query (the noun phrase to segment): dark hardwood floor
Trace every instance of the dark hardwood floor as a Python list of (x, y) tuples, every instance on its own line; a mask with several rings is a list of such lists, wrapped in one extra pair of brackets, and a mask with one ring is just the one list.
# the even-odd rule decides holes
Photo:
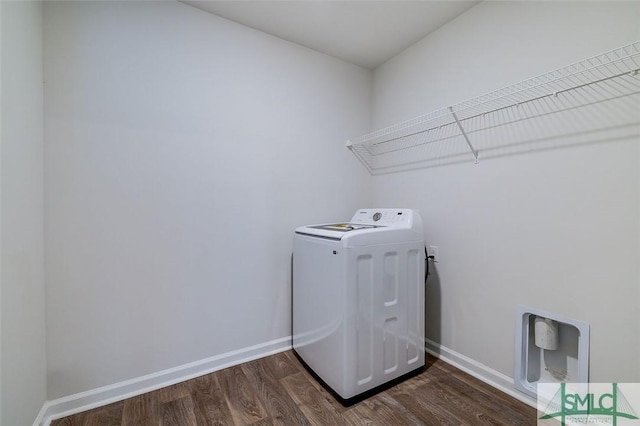
[(289, 351), (233, 367), (102, 407), (53, 421), (51, 426), (166, 425), (421, 425), (536, 425), (536, 410), (440, 360), (428, 356), (425, 372), (350, 407), (343, 407), (320, 385), (311, 376), (292, 353)]

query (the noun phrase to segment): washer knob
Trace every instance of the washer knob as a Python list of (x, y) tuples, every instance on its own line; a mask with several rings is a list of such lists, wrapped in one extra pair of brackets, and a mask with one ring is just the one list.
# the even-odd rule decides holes
[(377, 213), (374, 213), (373, 218), (374, 221), (379, 221), (382, 216), (383, 215), (379, 212), (375, 212)]

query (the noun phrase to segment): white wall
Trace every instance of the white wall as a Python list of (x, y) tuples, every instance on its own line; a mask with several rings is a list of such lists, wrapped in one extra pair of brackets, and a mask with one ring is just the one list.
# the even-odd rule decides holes
[[(638, 259), (640, 255), (639, 143), (638, 137), (613, 142), (601, 140), (567, 149), (546, 150), (459, 164), (375, 177), (373, 182), (374, 204), (419, 208), (424, 218), (427, 244), (439, 246), (441, 260), (427, 288), (427, 337), (454, 351), (508, 376), (513, 376), (515, 305), (522, 304), (591, 323), (591, 381), (640, 381), (640, 300)], [(615, 2), (484, 2), (378, 68), (374, 74), (374, 128), (378, 128), (471, 98), (640, 39), (640, 4)]]
[(342, 220), (370, 201), (370, 178), (344, 145), (345, 136), (362, 133), (370, 128), (371, 72), (219, 18), (183, 4), (170, 2), (46, 2), (44, 9), (45, 70), (47, 328), (48, 397), (55, 398), (150, 373), (290, 335), (290, 261), (294, 226), (326, 220)]
[(0, 425), (25, 425), (33, 423), (46, 398), (46, 388), (44, 276), (44, 243), (43, 170), (44, 158), (42, 109), (43, 105), (42, 72), (42, 4), (38, 2), (14, 2), (4, 1), (0, 3), (1, 15), (1, 79), (2, 93), (0, 185), (1, 221), (1, 331), (1, 376)]

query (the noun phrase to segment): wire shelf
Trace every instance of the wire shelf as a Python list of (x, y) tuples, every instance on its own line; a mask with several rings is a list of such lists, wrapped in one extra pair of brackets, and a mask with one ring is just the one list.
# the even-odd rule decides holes
[(606, 139), (632, 137), (640, 135), (640, 41), (638, 41), (579, 62), (463, 102), (348, 140), (347, 146), (373, 175), (470, 160), (527, 151)]

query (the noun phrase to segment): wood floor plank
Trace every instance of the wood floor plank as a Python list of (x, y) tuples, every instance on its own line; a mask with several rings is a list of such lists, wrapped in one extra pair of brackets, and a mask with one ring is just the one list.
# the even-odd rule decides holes
[(191, 395), (172, 400), (161, 404), (160, 407), (160, 426), (198, 426), (194, 410), (194, 404)]
[(395, 387), (398, 387), (408, 392), (418, 387), (426, 384), (432, 380), (432, 375), (425, 370), (423, 373), (419, 374), (397, 384)]
[(159, 404), (161, 404), (169, 402), (189, 396), (190, 396), (191, 392), (191, 388), (187, 382), (181, 382), (173, 385), (158, 389), (158, 390), (151, 392), (152, 398), (156, 399)]
[(447, 416), (443, 416), (440, 410), (436, 410), (431, 407), (425, 406), (416, 402), (413, 398), (409, 397), (404, 398), (405, 394), (400, 397), (396, 396), (398, 402), (409, 409), (425, 426), (457, 426), (463, 424), (457, 419)]
[(150, 424), (160, 424), (160, 419), (158, 411), (157, 400), (150, 392), (127, 399), (124, 402), (122, 420), (122, 426), (146, 426)]
[(209, 374), (189, 381), (191, 392), (195, 407), (194, 408), (197, 422), (199, 426), (222, 426), (227, 425), (232, 417), (231, 412), (221, 389), (215, 375)]
[(273, 376), (268, 367), (268, 365), (262, 358), (258, 360), (248, 363), (242, 365), (242, 369), (250, 382), (256, 391), (262, 403), (274, 424), (282, 424), (309, 425), (310, 423), (296, 404), (279, 382)]
[(343, 413), (344, 418), (347, 424), (355, 426), (368, 425), (376, 426), (399, 425), (424, 425), (425, 423), (421, 421), (398, 402), (391, 397), (385, 392), (383, 392), (361, 402)]
[(264, 361), (268, 366), (274, 378), (280, 379), (299, 372), (299, 368), (293, 363), (291, 361), (286, 352), (284, 352), (269, 357), (263, 358)]
[(340, 411), (336, 410), (333, 404), (330, 400), (334, 398), (330, 396), (323, 396), (302, 372), (288, 376), (279, 380), (281, 383), (306, 417), (312, 425), (344, 425), (346, 423)]
[(391, 396), (415, 415), (420, 421), (429, 426), (435, 426), (460, 425), (459, 419), (451, 414), (447, 411), (443, 411), (438, 400), (433, 400), (425, 401), (415, 393), (418, 387), (407, 388), (405, 387), (395, 387), (388, 392)]
[(91, 411), (86, 411), (59, 419), (56, 419), (51, 422), (51, 426), (79, 426), (83, 425), (86, 417)]
[(537, 424), (536, 416), (536, 410), (532, 407), (522, 407), (522, 403), (507, 395), (496, 394), (496, 390), (481, 382), (483, 386), (480, 386), (472, 376), (453, 374), (446, 379), (440, 379), (434, 382), (449, 393), (458, 397), (458, 399), (465, 401), (478, 407), (489, 417), (502, 424), (509, 425), (515, 424), (522, 425), (528, 424), (533, 425)]
[(215, 373), (221, 390), (229, 408), (234, 425), (247, 425), (259, 421), (268, 417), (267, 413), (250, 383), (242, 370), (241, 366), (234, 366)]
[(82, 424), (84, 426), (121, 426), (122, 420), (124, 402), (121, 401), (116, 403), (110, 404), (91, 411), (86, 416)]
[[(509, 407), (517, 411), (522, 408), (522, 402), (503, 392), (496, 392), (496, 389), (484, 382), (474, 377), (459, 370), (453, 370), (452, 376), (464, 383), (472, 387), (481, 392), (491, 400), (499, 400), (501, 405)], [(531, 412), (535, 411), (534, 407), (529, 407), (524, 405), (529, 408)]]
[(413, 398), (408, 398), (397, 394), (397, 388), (389, 390), (389, 393), (414, 412), (423, 422), (428, 423), (430, 418), (435, 417), (442, 424), (476, 424), (475, 419), (457, 405), (451, 400), (452, 396), (443, 391), (438, 387), (433, 385), (433, 381), (421, 386), (417, 387), (409, 395)]
[(266, 418), (250, 424), (249, 426), (273, 426), (274, 424), (271, 418)]
[(316, 389), (325, 400), (329, 401), (333, 409), (341, 413), (343, 413), (348, 408), (344, 406), (334, 398), (332, 394), (320, 383), (313, 377), (305, 367), (298, 359), (292, 351), (285, 352), (290, 362), (294, 364), (298, 369), (305, 377)]
[(432, 380), (429, 387), (439, 393), (444, 400), (447, 406), (456, 408), (455, 412), (457, 417), (469, 424), (482, 425), (510, 426), (511, 424), (504, 421), (500, 413), (487, 413), (486, 407), (476, 403), (474, 400), (463, 395), (458, 394), (447, 389), (440, 380)]

